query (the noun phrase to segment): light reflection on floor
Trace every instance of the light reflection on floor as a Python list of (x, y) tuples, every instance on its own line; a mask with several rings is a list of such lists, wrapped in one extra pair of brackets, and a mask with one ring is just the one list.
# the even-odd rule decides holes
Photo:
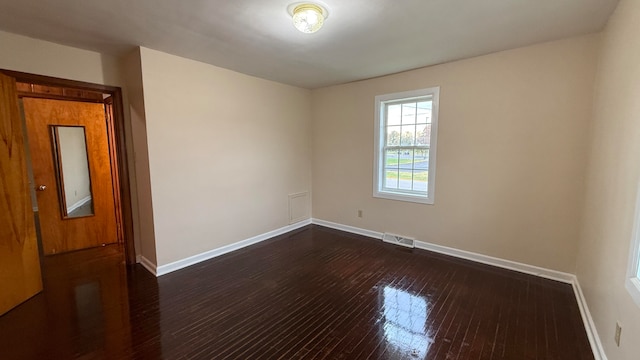
[(429, 337), (426, 330), (426, 324), (428, 304), (425, 298), (412, 294), (406, 291), (389, 286), (385, 286), (382, 290), (382, 309), (384, 317), (382, 326), (383, 326), (385, 338), (389, 345), (394, 348), (397, 352), (410, 355), (416, 358), (424, 358), (432, 341)]

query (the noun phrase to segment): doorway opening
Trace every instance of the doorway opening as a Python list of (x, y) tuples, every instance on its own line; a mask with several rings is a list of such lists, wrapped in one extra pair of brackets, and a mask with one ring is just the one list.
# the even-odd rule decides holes
[[(29, 141), (31, 165), (38, 166), (39, 160), (47, 169), (47, 182), (30, 175), (33, 205), (50, 207), (49, 214), (56, 213), (47, 220), (40, 218), (39, 239), (41, 254), (47, 255), (103, 245), (107, 243), (117, 243), (123, 246), (127, 264), (135, 264), (136, 260), (133, 239), (133, 225), (122, 97), (122, 92), (120, 88), (0, 69), (1, 73), (16, 79), (17, 93)], [(57, 242), (42, 238), (47, 233), (57, 235), (63, 240)], [(54, 119), (46, 123), (39, 119)], [(84, 149), (85, 151), (70, 151), (74, 149)], [(84, 229), (92, 229), (86, 234)]]

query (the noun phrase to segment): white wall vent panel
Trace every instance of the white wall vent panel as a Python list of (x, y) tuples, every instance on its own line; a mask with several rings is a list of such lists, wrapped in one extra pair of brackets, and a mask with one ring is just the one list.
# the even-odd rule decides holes
[(310, 218), (309, 203), (309, 192), (299, 192), (301, 193), (289, 194), (289, 224), (293, 224)]

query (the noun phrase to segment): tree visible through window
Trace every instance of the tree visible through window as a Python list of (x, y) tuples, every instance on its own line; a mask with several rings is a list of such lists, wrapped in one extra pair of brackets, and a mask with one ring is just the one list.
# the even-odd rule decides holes
[(437, 120), (438, 88), (432, 88), (411, 92), (385, 95), (376, 97), (377, 122), (376, 157), (376, 167), (374, 196), (395, 199), (429, 203), (433, 203), (433, 186), (435, 166), (435, 139)]

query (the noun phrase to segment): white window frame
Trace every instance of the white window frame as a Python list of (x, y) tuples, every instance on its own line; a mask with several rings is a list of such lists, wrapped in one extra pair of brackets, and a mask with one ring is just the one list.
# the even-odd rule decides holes
[[(375, 150), (374, 154), (373, 193), (373, 197), (427, 204), (434, 205), (435, 180), (436, 176), (436, 161), (439, 103), (439, 86), (417, 90), (381, 95), (375, 97)], [(395, 191), (383, 189), (384, 164), (385, 158), (383, 153), (385, 145), (386, 123), (385, 117), (387, 104), (405, 100), (417, 100), (425, 97), (431, 97), (432, 102), (431, 129), (429, 149), (429, 162), (427, 182), (427, 192), (426, 196), (414, 192), (401, 190)]]
[(640, 185), (639, 183), (636, 203), (635, 216), (633, 232), (629, 257), (628, 268), (625, 284), (626, 288), (637, 305), (640, 306)]

